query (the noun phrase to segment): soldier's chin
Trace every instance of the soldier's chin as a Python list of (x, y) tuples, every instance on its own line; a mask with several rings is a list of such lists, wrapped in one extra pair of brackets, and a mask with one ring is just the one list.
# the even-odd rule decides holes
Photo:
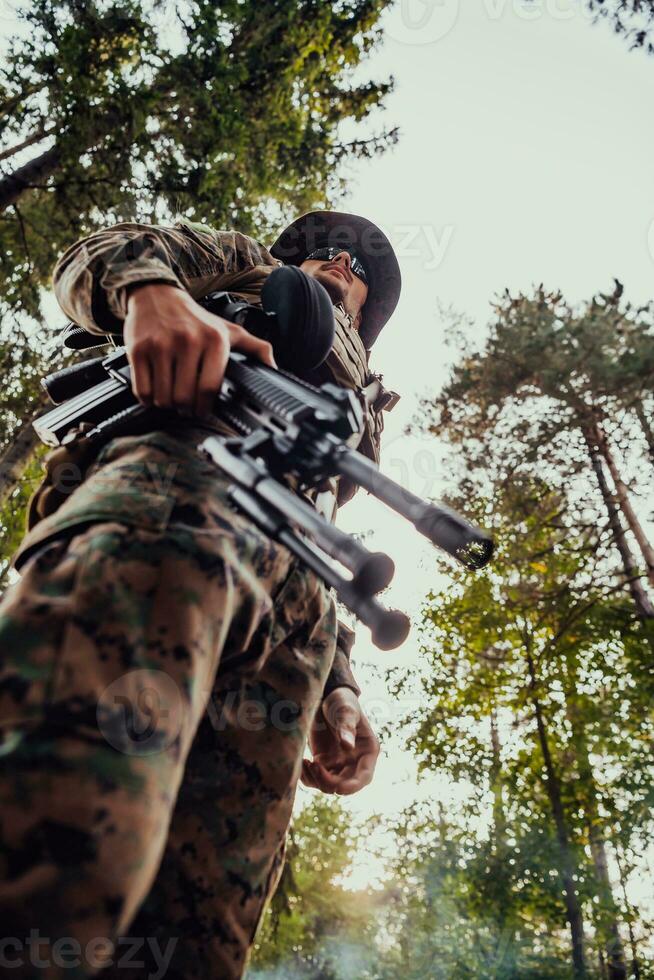
[(328, 272), (320, 272), (314, 276), (325, 288), (334, 304), (342, 302), (345, 297), (347, 289), (347, 282), (339, 275), (333, 275)]

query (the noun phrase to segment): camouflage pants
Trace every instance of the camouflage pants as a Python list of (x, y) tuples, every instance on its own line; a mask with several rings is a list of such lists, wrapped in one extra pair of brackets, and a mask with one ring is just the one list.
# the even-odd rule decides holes
[(6, 593), (0, 614), (0, 976), (86, 978), (103, 966), (103, 978), (241, 978), (266, 901), (279, 881), (285, 838), (307, 735), (334, 655), (336, 628), (334, 604), (322, 584), (230, 507), (224, 477), (192, 448), (165, 432), (110, 441), (81, 485), (49, 520), (51, 536), (23, 568), (23, 578)]

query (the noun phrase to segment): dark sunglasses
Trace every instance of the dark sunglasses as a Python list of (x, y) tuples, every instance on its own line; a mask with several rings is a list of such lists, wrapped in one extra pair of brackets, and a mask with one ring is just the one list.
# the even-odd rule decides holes
[(350, 267), (352, 271), (364, 284), (368, 285), (368, 280), (365, 268), (352, 249), (348, 248), (325, 247), (315, 250), (308, 255), (305, 260), (325, 260), (330, 261), (343, 252), (347, 252), (350, 256), (351, 260)]

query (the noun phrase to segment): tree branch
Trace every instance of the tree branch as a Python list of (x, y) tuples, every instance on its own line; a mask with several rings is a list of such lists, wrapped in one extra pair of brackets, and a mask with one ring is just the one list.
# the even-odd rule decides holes
[(42, 140), (51, 135), (57, 130), (54, 126), (47, 129), (42, 129), (28, 137), (20, 143), (12, 147), (0, 152), (0, 161), (12, 156), (29, 146)]

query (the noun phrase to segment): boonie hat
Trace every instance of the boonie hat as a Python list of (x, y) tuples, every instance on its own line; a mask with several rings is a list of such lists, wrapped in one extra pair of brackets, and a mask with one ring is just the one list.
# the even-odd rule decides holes
[(366, 301), (361, 311), (362, 317), (359, 333), (366, 348), (369, 350), (396, 307), (401, 292), (401, 275), (399, 265), (391, 243), (378, 226), (362, 216), (337, 211), (311, 211), (299, 217), (283, 230), (269, 250), (272, 255), (285, 264), (298, 266), (315, 250), (325, 247), (352, 248), (364, 266), (368, 280), (368, 293)]

